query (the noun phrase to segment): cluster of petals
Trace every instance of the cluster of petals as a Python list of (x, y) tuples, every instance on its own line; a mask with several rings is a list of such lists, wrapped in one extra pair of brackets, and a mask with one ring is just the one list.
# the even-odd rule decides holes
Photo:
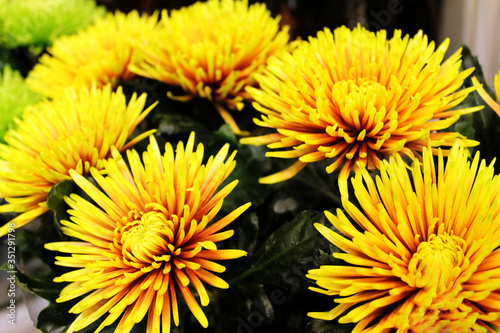
[(261, 119), (255, 119), (256, 124), (272, 133), (240, 139), (243, 144), (266, 145), (272, 150), (266, 154), (271, 157), (297, 159), (295, 163), (285, 170), (261, 179), (263, 183), (275, 183), (291, 178), (309, 163), (326, 159), (332, 161), (326, 169), (329, 174), (341, 166), (339, 182), (343, 196), (347, 192), (347, 179), (351, 170), (363, 165), (370, 169), (377, 169), (383, 160), (396, 153), (413, 157), (420, 153), (430, 139), (432, 147), (451, 146), (459, 139), (466, 146), (477, 144), (456, 133), (439, 131), (447, 128), (458, 120), (461, 115), (477, 110), (481, 107), (461, 108), (457, 107), (475, 87), (459, 90), (473, 68), (460, 72), (461, 54), (460, 49), (443, 62), (449, 42), (448, 39), (436, 48), (421, 31), (411, 38), (396, 30), (393, 37), (388, 40), (385, 29), (374, 33), (359, 26), (351, 30), (346, 27), (337, 28), (332, 33), (328, 28), (294, 48), (270, 59), (262, 74), (255, 74), (259, 88), (250, 87), (246, 89), (255, 101), (254, 107), (263, 114)]
[[(10, 129), (4, 137), (6, 144), (0, 144), (0, 198), (5, 198), (7, 202), (0, 206), (0, 212), (11, 212), (22, 213), (9, 222), (21, 227), (49, 210), (46, 203), (48, 193), (54, 185), (63, 180), (71, 179), (70, 170), (87, 176), (91, 167), (102, 169), (104, 160), (111, 157), (112, 147), (120, 151), (125, 150), (155, 131), (148, 131), (139, 135), (127, 142), (137, 126), (153, 108), (155, 104), (145, 109), (146, 93), (138, 97), (135, 93), (128, 101), (120, 86), (114, 93), (109, 85), (101, 89), (97, 89), (94, 84), (93, 88), (76, 90), (69, 88), (52, 100), (46, 100), (26, 108), (21, 118), (16, 119), (16, 128)], [(0, 235), (5, 235), (9, 229), (6, 223), (0, 230)]]
[(332, 243), (344, 252), (332, 255), (343, 262), (347, 265), (325, 265), (309, 271), (307, 276), (318, 284), (312, 290), (335, 297), (336, 306), (330, 312), (309, 312), (310, 317), (329, 320), (339, 317), (339, 323), (356, 323), (355, 332), (389, 332), (393, 329), (403, 332), (492, 332), (500, 330), (500, 177), (494, 174), (493, 164), (488, 165), (476, 155), (471, 162), (466, 148), (454, 145), (445, 163), (440, 149), (436, 166), (430, 148), (423, 148), (423, 164), (415, 159), (410, 169), (398, 154), (380, 166), (380, 175), (374, 179), (364, 168), (351, 180), (359, 206), (345, 199), (343, 203), (344, 211), (338, 208), (336, 216), (326, 211), (326, 216), (338, 232), (317, 223), (317, 230)]
[(279, 17), (273, 19), (263, 3), (256, 3), (249, 6), (247, 0), (240, 1), (230, 0), (209, 0), (205, 2), (197, 2), (190, 6), (168, 12), (163, 10), (158, 28), (151, 34), (148, 48), (144, 50), (145, 55), (144, 60), (139, 65), (131, 66), (132, 71), (140, 75), (158, 80), (174, 86), (180, 86), (187, 96), (168, 96), (182, 100), (188, 100), (194, 97), (205, 98), (213, 102), (220, 114), (236, 133), (242, 133), (226, 107), (233, 110), (241, 110), (245, 99), (249, 98), (244, 88), (256, 84), (253, 74), (259, 72), (269, 59), (280, 50), (286, 47), (289, 39), (288, 26), (280, 30)]
[(115, 87), (121, 82), (131, 80), (135, 76), (128, 67), (141, 60), (142, 55), (141, 50), (147, 46), (147, 37), (153, 33), (158, 21), (158, 14), (148, 15), (141, 15), (135, 10), (127, 14), (118, 11), (114, 13), (108, 13), (105, 17), (97, 19), (94, 24), (73, 35), (65, 36), (55, 40), (52, 46), (48, 47), (47, 53), (41, 56), (38, 62), (28, 76), (27, 81), (31, 89), (51, 98), (57, 96), (70, 86), (76, 89), (90, 88), (93, 84), (100, 88), (109, 84)]
[(204, 283), (219, 288), (227, 288), (228, 284), (214, 273), (222, 273), (226, 268), (212, 260), (234, 259), (246, 255), (243, 250), (218, 249), (216, 243), (231, 238), (233, 230), (220, 231), (250, 207), (249, 203), (214, 221), (222, 206), (223, 200), (237, 184), (237, 179), (219, 189), (235, 167), (234, 152), (230, 155), (228, 143), (203, 165), (204, 149), (200, 143), (195, 150), (193, 133), (185, 146), (180, 141), (175, 152), (172, 146), (167, 142), (163, 156), (153, 136), (141, 159), (136, 151), (127, 151), (128, 166), (115, 150), (114, 158), (105, 162), (106, 177), (93, 167), (91, 174), (100, 188), (95, 186), (77, 172), (70, 171), (72, 178), (95, 203), (89, 201), (75, 194), (66, 199), (70, 209), (71, 221), (62, 221), (64, 233), (81, 241), (48, 243), (46, 249), (67, 253), (72, 255), (56, 257), (56, 264), (75, 269), (55, 279), (56, 282), (70, 282), (61, 292), (58, 302), (70, 301), (84, 295), (69, 311), (78, 315), (66, 332), (77, 332), (103, 317), (95, 333), (119, 320), (114, 332), (130, 332), (135, 324), (147, 318), (147, 333), (170, 332), (172, 324), (179, 325), (178, 297), (182, 296), (190, 310), (203, 327), (208, 327), (207, 318), (193, 295), (196, 291), (202, 306), (209, 305), (210, 298)]
[(472, 80), (477, 89), (478, 92), (483, 99), (496, 113), (500, 118), (500, 70), (499, 73), (495, 75), (494, 82), (494, 86), (496, 94), (497, 99), (496, 103), (495, 101), (486, 91), (479, 82), (476, 77), (473, 77)]

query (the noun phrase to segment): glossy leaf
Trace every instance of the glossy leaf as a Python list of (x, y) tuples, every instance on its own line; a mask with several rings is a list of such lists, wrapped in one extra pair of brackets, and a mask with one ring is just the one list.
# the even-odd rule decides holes
[(314, 227), (314, 223), (319, 223), (324, 224), (326, 219), (323, 213), (319, 213), (315, 211), (305, 211), (296, 216), (294, 219), (286, 223), (269, 236), (258, 251), (248, 258), (245, 264), (248, 269), (241, 274), (233, 283), (241, 284), (250, 282), (268, 284), (279, 286), (286, 288), (296, 288), (306, 286), (306, 280), (305, 275), (308, 270), (315, 267), (315, 258), (320, 249), (328, 248), (328, 243)]
[[(472, 92), (464, 102), (471, 106), (480, 105), (484, 105), (485, 108), (473, 114), (473, 125), (475, 132), (474, 139), (480, 142), (479, 146), (474, 147), (474, 151), (479, 150), (482, 158), (489, 162), (496, 158), (500, 157), (500, 152), (498, 148), (500, 145), (500, 118), (482, 99), (477, 92)], [(474, 56), (468, 48), (464, 46), (463, 51), (463, 68), (475, 67), (475, 71), (471, 76), (475, 76), (492, 98), (496, 101), (496, 97), (493, 91), (488, 85), (485, 79), (480, 65), (476, 56)], [(471, 79), (466, 79), (465, 86), (472, 86)], [(500, 164), (496, 163), (495, 167), (496, 173), (500, 172)]]
[(58, 297), (63, 285), (53, 282), (53, 276), (42, 276), (44, 275), (36, 276), (33, 274), (28, 275), (23, 273), (21, 270), (17, 269), (16, 274), (17, 280), (20, 286), (26, 290), (40, 297), (44, 298), (48, 300), (54, 300)]
[(54, 213), (54, 220), (58, 231), (62, 234), (60, 230), (61, 225), (60, 222), (62, 220), (69, 220), (69, 215), (67, 212), (68, 206), (64, 199), (65, 196), (68, 196), (74, 192), (77, 186), (74, 182), (69, 180), (65, 180), (58, 183), (53, 186), (48, 194), (47, 205)]
[(313, 319), (307, 325), (305, 333), (351, 333), (355, 325), (353, 324), (339, 324), (336, 320), (332, 321), (317, 320)]
[(167, 114), (158, 116), (158, 132), (165, 135), (170, 136), (181, 134), (188, 134), (193, 131), (197, 133), (206, 132), (207, 130), (203, 124), (190, 117), (182, 115), (176, 114)]

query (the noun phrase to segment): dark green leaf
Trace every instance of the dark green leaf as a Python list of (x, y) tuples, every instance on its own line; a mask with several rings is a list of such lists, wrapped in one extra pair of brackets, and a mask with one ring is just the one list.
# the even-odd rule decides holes
[[(46, 278), (38, 278), (26, 275), (21, 272), (17, 266), (13, 268), (6, 263), (0, 266), (0, 269), (10, 272), (15, 272), (16, 282), (23, 289), (45, 298), (54, 300), (58, 295), (61, 289), (61, 286), (57, 286), (54, 282)], [(62, 332), (61, 328), (66, 326), (73, 316), (68, 314), (69, 305), (65, 304), (61, 305), (56, 303), (51, 302), (49, 307), (41, 311), (41, 318), (38, 318), (37, 326), (42, 332), (47, 333)]]
[(17, 280), (20, 286), (26, 290), (35, 294), (36, 295), (49, 300), (55, 300), (59, 296), (60, 292), (64, 285), (57, 283), (53, 282), (53, 277), (45, 276), (41, 276), (27, 275), (22, 272), (18, 269), (16, 269), (16, 274)]
[(214, 134), (214, 138), (216, 142), (223, 143), (228, 143), (232, 145), (232, 146), (239, 145), (238, 140), (236, 136), (227, 124), (223, 124)]
[(168, 136), (172, 136), (180, 134), (184, 134), (189, 133), (193, 131), (197, 133), (203, 133), (207, 131), (206, 127), (201, 123), (190, 117), (182, 115), (176, 114), (164, 114), (158, 116), (159, 123), (158, 126), (158, 131), (160, 134), (164, 134)]
[(6, 262), (4, 263), (0, 266), (0, 270), (5, 271), (11, 271), (16, 270), (16, 267), (14, 266), (12, 266)]
[(265, 156), (265, 148), (239, 144), (238, 140), (227, 124), (220, 127), (218, 131), (214, 133), (213, 137), (205, 144), (207, 152), (207, 156), (214, 155), (228, 142), (232, 149), (237, 151), (235, 158), (236, 164), (235, 168), (231, 174), (222, 186), (231, 182), (237, 178), (239, 184), (225, 200), (223, 210), (225, 212), (229, 212), (246, 203), (251, 202), (253, 206), (261, 205), (269, 195), (271, 190), (271, 186), (259, 183), (259, 178), (261, 178), (266, 170), (265, 164), (268, 160)]
[(249, 301), (243, 302), (243, 308), (238, 312), (245, 315), (244, 321), (240, 321), (242, 326), (246, 323), (252, 326), (256, 326), (255, 323), (259, 326), (264, 323), (271, 324), (275, 318), (273, 305), (261, 284), (251, 284), (246, 286), (240, 286), (238, 293), (242, 298)]
[[(492, 91), (486, 83), (485, 77), (480, 64), (477, 56), (473, 55), (471, 51), (467, 46), (463, 45), (462, 47), (462, 63), (461, 67), (463, 71), (464, 70), (470, 68), (475, 68), (474, 72), (466, 80), (464, 84), (467, 87), (472, 86), (471, 78), (475, 76), (478, 80), (483, 86), (487, 92), (491, 94)], [(474, 104), (479, 105), (484, 103)]]
[(355, 324), (339, 324), (336, 320), (330, 321), (318, 320), (314, 319), (309, 322), (306, 328), (306, 333), (349, 333), (353, 331)]
[[(482, 99), (477, 92), (472, 92), (464, 102), (466, 106), (485, 105), (484, 109), (473, 114), (473, 125), (475, 132), (474, 139), (480, 142), (479, 146), (475, 147), (475, 151), (480, 150), (482, 158), (489, 162), (496, 158), (500, 157), (500, 152), (498, 148), (500, 145), (500, 118)], [(496, 101), (496, 97), (488, 85), (485, 79), (480, 65), (476, 56), (472, 55), (471, 51), (465, 46), (462, 53), (463, 63), (461, 67), (466, 68), (474, 67), (475, 71), (471, 76), (475, 76), (489, 95)], [(465, 86), (471, 86), (472, 82), (470, 78), (465, 80)], [(496, 163), (496, 172), (500, 172), (500, 164)]]
[[(473, 123), (473, 119), (474, 115), (472, 114), (464, 114), (466, 115), (462, 115), (458, 121), (447, 129), (446, 131), (449, 132), (457, 132), (466, 137), (469, 139), (474, 139), (476, 135), (475, 136), (475, 131)], [(462, 105), (463, 108), (467, 107), (468, 106)]]
[(54, 185), (51, 189), (48, 195), (47, 205), (54, 213), (54, 220), (59, 232), (61, 227), (60, 220), (69, 220), (69, 215), (67, 212), (68, 206), (64, 199), (65, 196), (68, 196), (74, 192), (76, 188), (76, 184), (72, 181), (68, 180), (65, 180)]
[[(6, 263), (0, 267), (0, 269), (5, 270), (10, 274), (15, 275), (17, 285), (21, 288), (28, 292), (51, 301), (52, 304), (59, 295), (61, 290), (65, 286), (54, 282), (52, 277), (28, 275), (24, 274), (19, 267), (11, 267), (11, 265)], [(73, 317), (66, 312), (69, 310), (69, 305), (62, 306), (56, 305), (57, 309), (64, 307), (64, 315), (58, 310), (55, 320), (53, 324), (57, 326), (61, 322), (66, 325), (71, 318)], [(52, 333), (57, 331), (55, 326), (51, 325), (43, 332), (48, 332)], [(52, 313), (52, 309), (51, 309), (47, 312)], [(48, 309), (44, 309), (43, 312)]]
[(257, 244), (257, 241), (259, 233), (259, 220), (257, 215), (254, 211), (244, 215), (242, 219), (232, 224), (235, 234), (230, 238), (224, 242), (221, 248), (225, 248), (240, 249), (245, 251), (249, 254), (253, 253)]
[[(71, 324), (75, 320), (77, 316), (73, 314), (69, 313), (70, 308), (77, 302), (73, 301), (71, 302), (57, 303), (51, 302), (48, 307), (41, 311), (38, 317), (37, 328), (46, 333), (64, 332)], [(105, 314), (93, 323), (76, 332), (78, 333), (93, 333), (106, 318), (108, 314)], [(144, 319), (139, 323), (135, 324), (130, 333), (141, 333), (146, 332), (147, 320), (147, 314)], [(120, 316), (115, 322), (110, 325), (103, 328), (100, 332), (105, 333), (115, 333), (121, 318)]]
[(331, 254), (338, 252), (342, 252), (332, 244), (330, 246), (330, 251), (324, 252), (326, 251), (320, 250), (319, 249), (319, 254), (316, 259), (316, 266), (319, 267), (325, 265), (344, 265), (345, 263), (344, 261), (336, 258)]
[(59, 303), (51, 302), (48, 307), (41, 311), (38, 317), (36, 326), (41, 332), (46, 333), (64, 332), (70, 324), (76, 317), (76, 316), (68, 312), (70, 308), (70, 304), (66, 303)]
[(340, 206), (340, 197), (338, 187), (338, 170), (329, 175), (325, 170), (329, 162), (325, 160), (309, 164), (298, 174), (288, 181), (276, 184), (273, 195), (272, 210), (272, 215), (278, 216), (284, 214), (291, 213), (295, 215), (299, 211), (311, 209), (316, 210), (321, 210), (333, 208)]
[(289, 289), (292, 288), (304, 287), (306, 283), (305, 275), (308, 270), (316, 267), (315, 258), (319, 249), (328, 249), (328, 243), (314, 227), (314, 223), (319, 223), (324, 224), (326, 219), (323, 213), (319, 213), (315, 211), (305, 211), (296, 216), (292, 221), (286, 223), (269, 236), (258, 251), (248, 258), (245, 264), (248, 269), (244, 272), (230, 284), (257, 283), (274, 285)]

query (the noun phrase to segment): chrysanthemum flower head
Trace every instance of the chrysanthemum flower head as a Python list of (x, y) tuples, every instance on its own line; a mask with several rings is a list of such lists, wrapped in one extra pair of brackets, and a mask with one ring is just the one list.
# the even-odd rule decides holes
[(256, 84), (252, 74), (259, 71), (268, 58), (287, 45), (289, 37), (287, 26), (280, 31), (279, 22), (280, 18), (272, 18), (265, 5), (259, 3), (248, 6), (248, 0), (209, 0), (205, 2), (197, 2), (191, 6), (171, 11), (170, 15), (164, 11), (157, 31), (151, 35), (151, 46), (145, 50), (145, 62), (136, 67), (132, 67), (133, 71), (143, 76), (153, 78), (171, 85), (181, 86), (188, 96), (178, 98), (185, 100), (198, 96), (212, 101), (223, 118), (237, 134), (241, 132), (226, 108), (241, 110), (243, 106), (243, 100), (248, 97), (244, 87)]
[(243, 250), (218, 249), (216, 243), (229, 238), (233, 235), (233, 230), (221, 231), (249, 207), (249, 202), (216, 221), (212, 221), (221, 208), (224, 199), (237, 184), (237, 179), (219, 190), (220, 186), (235, 167), (234, 152), (229, 156), (229, 145), (225, 145), (215, 157), (211, 156), (203, 165), (204, 148), (200, 143), (195, 150), (193, 133), (184, 148), (182, 142), (178, 144), (175, 153), (171, 145), (167, 144), (163, 156), (153, 136), (142, 161), (136, 151), (126, 151), (130, 168), (118, 156), (105, 162), (106, 178), (95, 169), (90, 171), (102, 191), (76, 172), (71, 171), (72, 178), (96, 203), (91, 203), (76, 195), (71, 195), (66, 201), (70, 207), (71, 221), (63, 221), (63, 231), (66, 235), (80, 239), (82, 242), (62, 242), (46, 244), (48, 249), (71, 254), (71, 257), (57, 257), (57, 264), (76, 269), (57, 278), (55, 282), (71, 282), (62, 291), (57, 302), (64, 302), (85, 295), (69, 312), (79, 314), (66, 332), (70, 333), (82, 329), (106, 315), (96, 332), (121, 318), (114, 332), (128, 332), (147, 315), (147, 333), (170, 332), (172, 318), (175, 325), (179, 324), (178, 298), (182, 297), (192, 313), (203, 327), (208, 327), (208, 320), (192, 293), (197, 292), (202, 306), (207, 306), (210, 300), (204, 283), (219, 288), (228, 288), (228, 284), (214, 273), (221, 273), (226, 269), (213, 260), (235, 259), (247, 254)]
[(89, 25), (96, 19), (104, 16), (106, 12), (104, 7), (97, 6), (94, 0), (18, 0), (14, 1), (10, 0), (0, 0), (0, 30), (2, 33), (0, 36), (0, 44), (8, 48), (15, 48), (19, 46), (36, 46), (42, 48), (52, 44), (54, 40), (62, 36), (74, 34), (79, 30), (85, 28)]
[(410, 170), (398, 154), (389, 161), (384, 161), (380, 167), (380, 174), (374, 181), (366, 169), (357, 172), (352, 182), (359, 207), (347, 200), (342, 203), (348, 217), (338, 208), (336, 216), (327, 212), (327, 217), (340, 233), (321, 225), (315, 225), (321, 234), (345, 253), (335, 253), (334, 257), (345, 261), (346, 265), (327, 265), (309, 271), (308, 277), (316, 281), (318, 287), (310, 287), (314, 291), (335, 297), (336, 307), (330, 311), (308, 313), (311, 317), (327, 320), (339, 319), (339, 323), (357, 323), (354, 332), (388, 332), (395, 328), (399, 332), (494, 332), (500, 330), (500, 199), (500, 177), (494, 174), (493, 163), (489, 166), (477, 156), (469, 162), (467, 149), (456, 145), (451, 150), (445, 166), (442, 151), (438, 150), (437, 169), (430, 147), (423, 150), (423, 165), (415, 158)]
[(3, 138), (8, 128), (12, 125), (15, 118), (20, 116), (25, 107), (36, 103), (42, 99), (41, 95), (30, 90), (24, 79), (20, 73), (6, 65), (0, 73), (0, 142), (3, 142)]
[(98, 88), (108, 84), (115, 85), (121, 81), (129, 80), (135, 76), (127, 67), (141, 59), (141, 50), (146, 47), (146, 37), (152, 33), (158, 21), (158, 15), (141, 15), (135, 10), (127, 14), (121, 12), (109, 13), (106, 17), (96, 20), (94, 24), (74, 35), (62, 37), (54, 42), (52, 46), (48, 48), (48, 54), (43, 55), (28, 76), (27, 80), (31, 88), (49, 97), (54, 97), (61, 93), (66, 87), (71, 86), (77, 89), (84, 87), (89, 88), (94, 82)]
[(474, 84), (478, 89), (477, 90), (480, 95), (487, 104), (496, 112), (499, 117), (500, 115), (500, 70), (499, 73), (495, 75), (494, 82), (494, 86), (496, 94), (497, 99), (496, 103), (485, 90), (479, 82), (476, 77), (473, 77), (472, 80)]
[(443, 58), (448, 45), (448, 40), (436, 48), (421, 31), (412, 38), (402, 37), (400, 31), (395, 31), (392, 39), (387, 39), (385, 29), (374, 33), (359, 26), (352, 30), (342, 27), (335, 29), (333, 33), (327, 29), (303, 42), (290, 52), (285, 52), (271, 59), (261, 75), (256, 75), (260, 88), (250, 87), (246, 89), (256, 101), (255, 108), (263, 114), (261, 120), (254, 120), (260, 126), (276, 130), (278, 132), (256, 137), (241, 139), (242, 144), (265, 145), (277, 151), (268, 152), (267, 156), (282, 158), (298, 158), (297, 162), (285, 170), (260, 180), (264, 183), (275, 183), (291, 178), (308, 163), (326, 159), (333, 160), (326, 170), (329, 174), (343, 164), (339, 178), (342, 192), (346, 192), (348, 173), (359, 163), (371, 169), (378, 168), (384, 158), (396, 153), (412, 156), (421, 151), (430, 138), (432, 146), (451, 146), (459, 138), (464, 145), (473, 145), (472, 141), (463, 139), (458, 133), (436, 132), (448, 127), (459, 119), (460, 115), (478, 108), (454, 109), (474, 88), (457, 90), (473, 69), (460, 72), (461, 56), (460, 49), (443, 63)]
[[(76, 91), (70, 88), (53, 100), (41, 102), (25, 109), (21, 119), (17, 121), (17, 128), (9, 130), (4, 137), (6, 144), (0, 144), (0, 198), (6, 198), (7, 203), (0, 207), (0, 212), (15, 212), (22, 213), (11, 221), (18, 227), (22, 226), (49, 210), (46, 206), (47, 195), (53, 185), (63, 180), (71, 179), (69, 171), (73, 169), (80, 174), (88, 174), (91, 167), (102, 169), (104, 160), (111, 157), (111, 147), (122, 151), (149, 135), (152, 131), (145, 132), (127, 143), (127, 139), (138, 125), (155, 105), (145, 110), (146, 94), (137, 97), (134, 93), (127, 105), (125, 96), (120, 87), (114, 93), (109, 85), (101, 89), (94, 88)], [(5, 235), (7, 231), (7, 224), (0, 228), (0, 235)]]

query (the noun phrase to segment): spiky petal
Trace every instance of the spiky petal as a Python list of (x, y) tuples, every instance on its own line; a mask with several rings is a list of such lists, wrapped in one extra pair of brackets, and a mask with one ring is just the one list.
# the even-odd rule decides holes
[(225, 122), (229, 124), (235, 133), (242, 133), (227, 109), (242, 110), (244, 99), (249, 98), (244, 88), (255, 84), (253, 74), (258, 72), (271, 56), (287, 45), (289, 37), (287, 26), (280, 31), (279, 22), (280, 18), (272, 18), (264, 4), (258, 3), (248, 6), (248, 1), (222, 0), (209, 0), (205, 2), (197, 2), (190, 6), (169, 12), (163, 11), (159, 27), (150, 37), (150, 45), (145, 51), (145, 61), (137, 66), (131, 66), (132, 71), (143, 76), (153, 78), (166, 83), (182, 87), (187, 95), (182, 97), (170, 97), (186, 100), (196, 97), (206, 98), (213, 102)]
[(204, 150), (200, 143), (194, 151), (194, 133), (185, 145), (179, 143), (175, 152), (170, 144), (165, 145), (165, 152), (162, 156), (154, 137), (141, 159), (136, 151), (126, 151), (130, 169), (118, 155), (104, 163), (107, 176), (102, 176), (95, 167), (90, 171), (102, 191), (77, 173), (71, 170), (72, 178), (96, 204), (74, 195), (66, 199), (70, 207), (71, 221), (63, 221), (63, 231), (66, 235), (80, 239), (82, 242), (62, 242), (46, 244), (46, 248), (72, 255), (57, 258), (56, 264), (76, 269), (57, 278), (55, 282), (71, 282), (61, 293), (58, 302), (63, 302), (85, 295), (70, 311), (79, 315), (69, 328), (68, 333), (79, 331), (104, 316), (96, 332), (100, 331), (121, 317), (115, 332), (130, 332), (134, 325), (147, 316), (147, 333), (170, 332), (171, 324), (179, 325), (178, 299), (183, 298), (192, 313), (203, 327), (208, 327), (207, 318), (193, 294), (197, 293), (202, 306), (207, 306), (210, 301), (205, 284), (220, 288), (228, 288), (228, 284), (214, 273), (224, 272), (225, 268), (214, 261), (238, 258), (245, 255), (246, 251), (238, 250), (218, 249), (216, 243), (231, 237), (233, 230), (221, 231), (249, 207), (250, 203), (245, 204), (218, 220), (214, 221), (222, 206), (223, 200), (237, 184), (237, 179), (219, 190), (221, 185), (235, 167), (234, 151), (230, 156), (228, 143), (203, 165)]
[(357, 323), (353, 332), (389, 332), (395, 328), (400, 332), (494, 332), (500, 330), (500, 200), (500, 177), (494, 174), (493, 163), (487, 166), (477, 153), (472, 162), (468, 161), (468, 150), (455, 145), (451, 150), (445, 166), (442, 151), (438, 150), (437, 169), (430, 148), (423, 148), (423, 166), (415, 158), (410, 170), (398, 154), (380, 166), (380, 174), (374, 181), (366, 169), (356, 173), (352, 183), (360, 208), (345, 199), (343, 205), (347, 215), (338, 208), (336, 216), (327, 212), (327, 218), (338, 229), (338, 233), (322, 225), (315, 225), (321, 234), (346, 253), (335, 253), (334, 257), (344, 261), (347, 265), (327, 265), (309, 271), (308, 277), (316, 282), (317, 286), (310, 289), (334, 297), (337, 306), (328, 312), (311, 312), (308, 316), (326, 320), (339, 319), (339, 323)]
[[(152, 109), (154, 104), (145, 110), (146, 94), (137, 97), (135, 93), (128, 102), (120, 87), (114, 93), (109, 85), (100, 90), (94, 86), (90, 89), (83, 89), (79, 91), (69, 88), (54, 100), (41, 102), (26, 109), (21, 119), (17, 121), (17, 128), (9, 130), (5, 136), (6, 144), (0, 144), (0, 196), (8, 202), (0, 207), (0, 212), (15, 212), (22, 213), (11, 221), (19, 228), (49, 210), (46, 205), (47, 195), (53, 185), (63, 180), (71, 179), (70, 170), (87, 175), (91, 167), (102, 169), (104, 160), (111, 157), (111, 147), (122, 151), (149, 135), (152, 131), (144, 133), (127, 142), (136, 127)], [(0, 230), (0, 235), (6, 235), (8, 227), (6, 223)]]
[(38, 63), (28, 75), (27, 80), (30, 88), (49, 97), (54, 97), (61, 93), (65, 88), (70, 86), (76, 89), (90, 88), (94, 83), (98, 88), (110, 84), (114, 87), (121, 81), (127, 81), (136, 76), (127, 68), (141, 59), (143, 49), (147, 47), (146, 37), (152, 33), (158, 21), (158, 14), (148, 15), (141, 15), (135, 10), (127, 14), (117, 11), (95, 21), (94, 24), (74, 35), (62, 37), (54, 41), (53, 45), (47, 49), (48, 53), (41, 56)]
[(327, 159), (333, 162), (325, 169), (329, 174), (341, 166), (339, 182), (343, 196), (347, 195), (347, 179), (350, 172), (360, 164), (372, 169), (379, 168), (382, 160), (395, 153), (412, 156), (418, 155), (430, 138), (432, 147), (451, 146), (459, 139), (463, 145), (470, 146), (478, 143), (463, 138), (459, 133), (441, 132), (455, 122), (465, 113), (476, 111), (481, 107), (465, 108), (457, 107), (475, 87), (457, 90), (474, 69), (460, 71), (460, 49), (443, 62), (449, 40), (437, 47), (420, 31), (412, 39), (396, 30), (392, 39), (387, 39), (385, 29), (374, 33), (359, 26), (351, 30), (343, 26), (332, 31), (327, 29), (303, 42), (290, 52), (285, 52), (271, 59), (262, 74), (256, 76), (259, 88), (250, 87), (246, 89), (256, 101), (255, 108), (263, 114), (260, 120), (255, 120), (257, 125), (278, 131), (261, 137), (243, 138), (240, 142), (255, 145), (266, 145), (273, 150), (266, 154), (271, 157), (298, 159), (290, 168), (262, 179), (263, 183), (274, 183), (291, 178), (308, 163)]

